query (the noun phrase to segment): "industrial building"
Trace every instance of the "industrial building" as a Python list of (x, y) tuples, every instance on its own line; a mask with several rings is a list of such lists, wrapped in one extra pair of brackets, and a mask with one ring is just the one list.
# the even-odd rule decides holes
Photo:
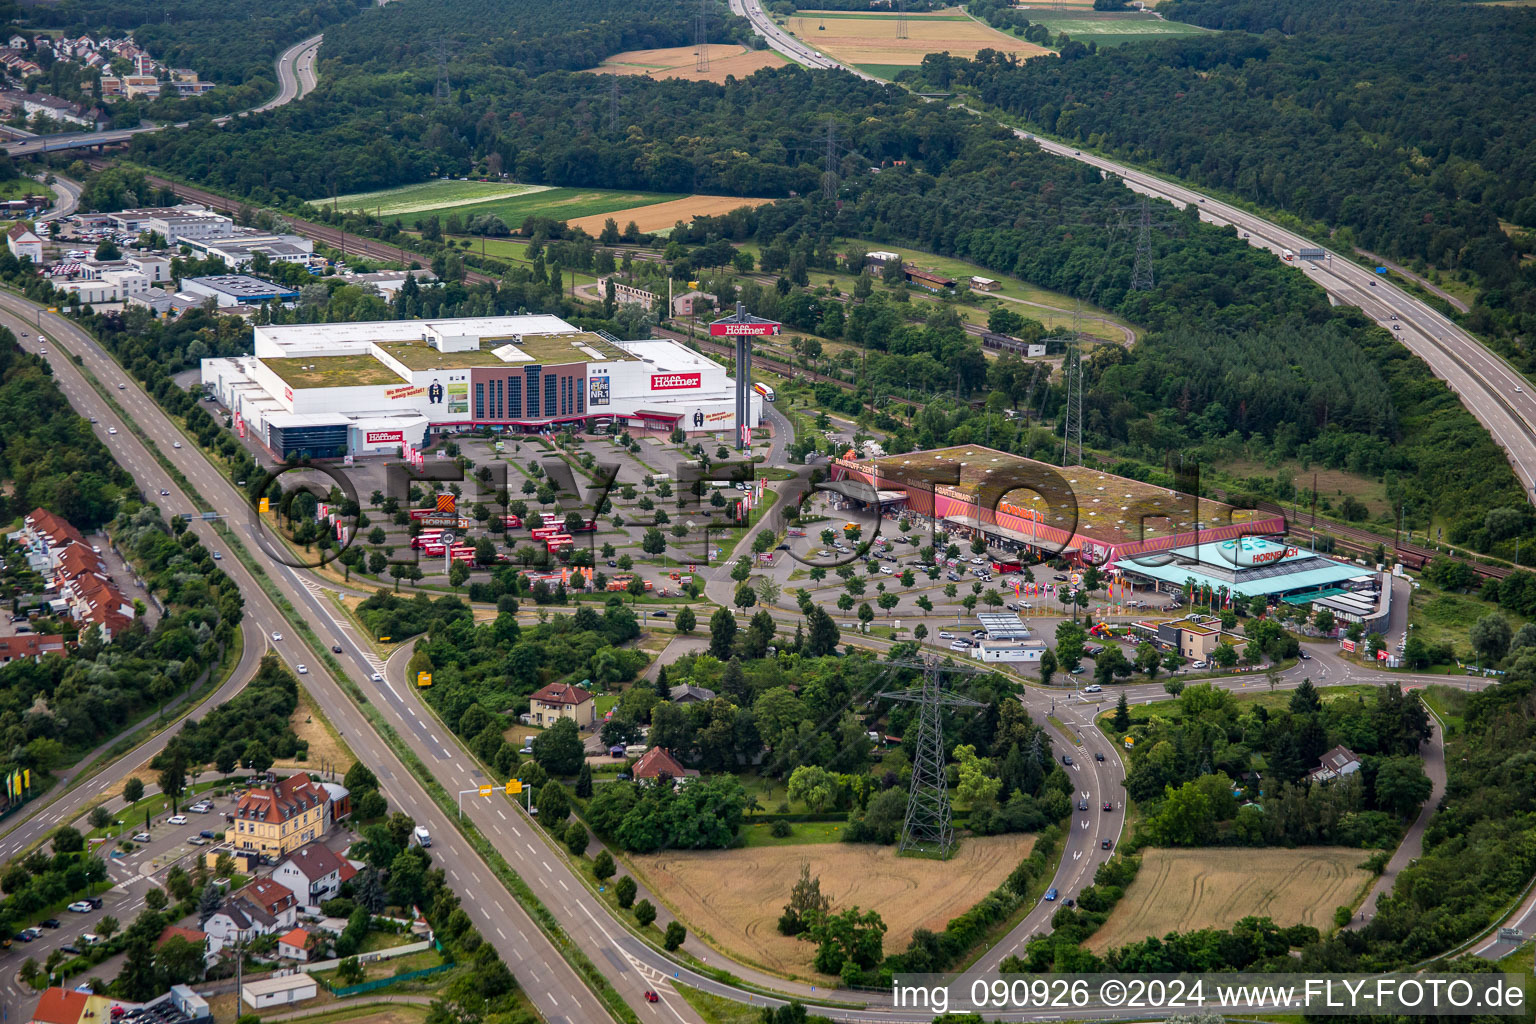
[[(280, 457), (393, 454), (403, 446), (422, 446), (435, 436), (466, 431), (537, 433), (569, 424), (591, 426), (612, 422), (634, 430), (730, 433), (734, 429), (735, 387), (724, 367), (669, 339), (628, 341), (579, 330), (554, 315), (521, 315), (430, 320), (256, 326), (252, 356), (203, 360), (203, 386), (229, 409), (238, 434), (251, 434)], [(751, 425), (761, 422), (762, 397), (751, 394)]]
[(950, 535), (974, 536), (979, 530), (990, 546), (1031, 559), (1061, 556), (1078, 563), (1096, 565), (1122, 579), (1176, 594), (1190, 587), (1237, 596), (1256, 596), (1298, 603), (1379, 588), (1375, 575), (1355, 565), (1275, 542), (1287, 531), (1283, 514), (1245, 509), (1085, 467), (1057, 467), (975, 444), (864, 460), (846, 457), (830, 459), (832, 481), (858, 482), (847, 492), (851, 504), (879, 505), (881, 513), (909, 510), (936, 520)]

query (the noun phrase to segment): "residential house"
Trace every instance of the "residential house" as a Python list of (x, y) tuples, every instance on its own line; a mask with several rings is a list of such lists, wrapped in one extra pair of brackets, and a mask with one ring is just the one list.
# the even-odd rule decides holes
[(125, 94), (123, 79), (115, 75), (102, 75), (99, 80), (101, 97), (105, 100), (117, 99)]
[(671, 302), (672, 316), (693, 316), (697, 305), (702, 312), (701, 300), (707, 300), (711, 308), (718, 308), (718, 297), (713, 294), (695, 290), (690, 290), (674, 297)]
[(305, 962), (309, 959), (308, 943), (311, 935), (302, 928), (295, 928), (279, 938), (277, 948), (279, 958)]
[(665, 747), (651, 747), (636, 763), (631, 773), (633, 778), (638, 781), (650, 780), (654, 781), (664, 776), (673, 780), (699, 776), (697, 770), (685, 769)]
[(297, 774), (271, 787), (252, 789), (242, 797), (235, 812), (235, 829), (231, 840), (233, 846), (268, 857), (277, 858), (321, 837), (325, 833), (328, 796), (324, 788), (315, 783), (306, 774)]
[(715, 698), (715, 692), (707, 688), (695, 686), (690, 684), (680, 684), (670, 688), (669, 698), (673, 704), (685, 704), (706, 702)]
[(213, 952), (238, 942), (248, 942), (257, 936), (289, 932), (296, 923), (297, 899), (290, 889), (269, 879), (259, 879), (229, 897), (203, 925)]
[(1315, 783), (1326, 783), (1360, 771), (1361, 761), (1359, 756), (1344, 746), (1340, 745), (1326, 752), (1320, 759), (1319, 767), (1308, 773), (1308, 780)]
[(44, 992), (30, 1018), (31, 1024), (80, 1024), (90, 998), (90, 993), (56, 987), (48, 987)]
[(56, 121), (91, 128), (95, 126), (95, 120), (87, 115), (79, 106), (57, 97), (45, 94), (31, 94), (23, 101), (23, 109), (27, 116), (42, 115)]
[(349, 862), (321, 843), (311, 841), (284, 856), (275, 867), (271, 877), (295, 893), (305, 914), (319, 914), (321, 904), (338, 896), (343, 883), (357, 872)]
[(36, 266), (41, 266), (43, 259), (43, 240), (26, 223), (17, 221), (7, 232), (7, 247), (17, 259), (28, 259)]
[(11, 637), (0, 637), (0, 664), (7, 664), (20, 658), (29, 658), (35, 662), (46, 654), (67, 655), (62, 635), (19, 634)]
[(23, 50), (27, 48), (27, 38), (18, 34), (13, 34), (9, 39), (7, 44), (11, 49)]
[(535, 692), (530, 698), (530, 717), (532, 724), (548, 727), (563, 718), (573, 719), (580, 728), (591, 728), (595, 723), (595, 701), (590, 693), (579, 686), (567, 684), (550, 684)]
[(969, 286), (972, 290), (989, 292), (998, 290), (1002, 287), (999, 282), (993, 279), (979, 276), (973, 276), (969, 278)]

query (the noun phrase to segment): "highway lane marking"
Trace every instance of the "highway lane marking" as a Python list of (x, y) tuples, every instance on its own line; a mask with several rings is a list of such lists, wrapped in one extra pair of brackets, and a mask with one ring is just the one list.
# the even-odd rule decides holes
[(505, 815), (501, 809), (497, 808), (496, 812), (498, 816), (501, 820), (505, 821), (507, 820)]
[(536, 854), (536, 852), (530, 843), (525, 842), (525, 847), (529, 850), (530, 854)]
[(508, 939), (506, 935), (500, 926), (497, 926), (496, 929), (497, 934), (504, 940)]
[(557, 879), (558, 883), (562, 889), (568, 892), (569, 889), (563, 879)]
[(547, 861), (541, 861), (542, 866), (546, 872), (552, 872), (552, 868), (548, 865)]

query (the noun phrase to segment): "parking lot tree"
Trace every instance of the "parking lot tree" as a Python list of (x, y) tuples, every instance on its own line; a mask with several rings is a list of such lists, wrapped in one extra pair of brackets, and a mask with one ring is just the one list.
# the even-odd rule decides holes
[(758, 600), (764, 605), (773, 605), (777, 603), (781, 592), (781, 585), (772, 576), (763, 576), (758, 579), (756, 588)]
[(968, 613), (974, 612), (978, 601), (977, 595), (973, 594), (969, 594), (964, 597), (961, 602), (962, 605)]
[(915, 574), (910, 568), (903, 570), (899, 578), (900, 583), (906, 587), (911, 587), (915, 581)]
[(920, 641), (925, 640), (929, 634), (926, 624), (918, 623), (913, 630), (913, 636)]
[(825, 568), (821, 566), (815, 566), (809, 570), (809, 578), (814, 582), (820, 582), (826, 579), (827, 573)]
[(837, 598), (836, 605), (840, 611), (846, 612), (852, 609), (856, 603), (854, 597), (847, 593), (843, 593)]
[(920, 609), (926, 613), (932, 612), (934, 606), (932, 600), (926, 594), (922, 594), (917, 597), (915, 602)]
[(996, 607), (1001, 606), (1004, 602), (1002, 595), (997, 590), (987, 590), (982, 596), (982, 602), (991, 607)]
[(740, 583), (746, 581), (750, 575), (752, 570), (751, 560), (744, 556), (735, 561), (730, 573), (730, 578), (735, 582)]
[(857, 576), (852, 576), (846, 580), (844, 586), (847, 593), (856, 597), (861, 596), (865, 593), (867, 586), (865, 579)]
[(873, 620), (875, 616), (874, 611), (868, 602), (860, 604), (857, 615), (860, 621), (866, 624)]
[(646, 530), (643, 536), (641, 545), (644, 552), (651, 555), (660, 555), (665, 551), (666, 547), (665, 537), (659, 529), (652, 527)]
[(980, 581), (976, 581), (971, 584), (973, 594), (980, 595), (983, 589), (983, 585)]
[(634, 564), (632, 557), (627, 554), (623, 554), (617, 560), (617, 568), (622, 571), (628, 572), (633, 570)]
[(958, 595), (958, 589), (956, 583), (950, 582), (945, 585), (942, 592), (946, 598), (953, 599)]

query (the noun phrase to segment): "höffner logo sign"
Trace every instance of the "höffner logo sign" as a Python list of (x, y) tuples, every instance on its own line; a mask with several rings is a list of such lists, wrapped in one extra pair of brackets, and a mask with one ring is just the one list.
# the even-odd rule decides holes
[(702, 375), (696, 372), (691, 374), (659, 374), (651, 376), (651, 390), (687, 389), (700, 387), (702, 383)]
[(366, 433), (366, 439), (365, 443), (370, 444), (396, 442), (403, 442), (403, 431), (371, 431)]

